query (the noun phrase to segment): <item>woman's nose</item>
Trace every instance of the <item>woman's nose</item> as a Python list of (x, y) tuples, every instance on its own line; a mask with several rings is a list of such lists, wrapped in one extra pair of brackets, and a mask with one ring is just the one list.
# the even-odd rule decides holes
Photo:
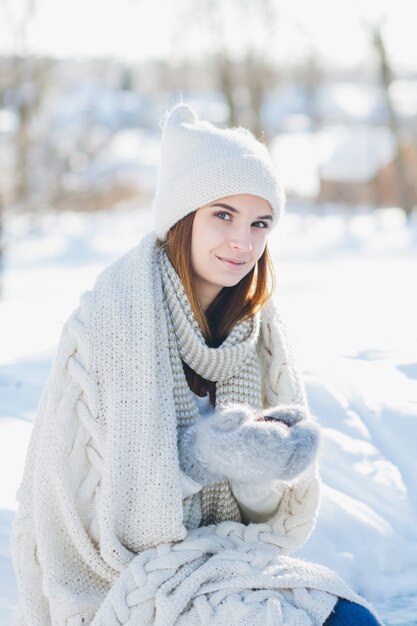
[(231, 248), (235, 249), (251, 251), (252, 250), (252, 246), (250, 234), (244, 235), (242, 234), (241, 236), (237, 237), (236, 235), (234, 239), (233, 239), (229, 241), (229, 244)]

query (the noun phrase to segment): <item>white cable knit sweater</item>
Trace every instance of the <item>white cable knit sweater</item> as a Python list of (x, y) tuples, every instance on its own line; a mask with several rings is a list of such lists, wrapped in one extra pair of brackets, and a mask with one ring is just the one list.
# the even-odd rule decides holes
[[(200, 551), (189, 553), (183, 517), (186, 482), (179, 469), (177, 446), (176, 420), (161, 283), (153, 258), (155, 233), (150, 231), (135, 248), (115, 262), (98, 277), (95, 287), (81, 295), (80, 305), (65, 323), (53, 367), (41, 398), (26, 459), (23, 478), (18, 493), (19, 508), (12, 529), (12, 554), (19, 590), (19, 602), (13, 622), (15, 626), (74, 626), (106, 624), (168, 624), (177, 610), (178, 624), (208, 623), (194, 611), (189, 621), (175, 594), (175, 610), (166, 606), (167, 585), (177, 589), (188, 570), (185, 595), (191, 603), (202, 597), (205, 566)], [(314, 525), (318, 502), (317, 467), (312, 470), (289, 485), (275, 485), (280, 498), (268, 525), (236, 525), (224, 535), (224, 544), (218, 546), (222, 577), (232, 545), (236, 561), (231, 586), (243, 572), (246, 552), (250, 549), (257, 571), (278, 555), (286, 555), (303, 543)], [(266, 407), (290, 402), (298, 380), (279, 320), (270, 306), (262, 310), (262, 339), (259, 348), (263, 370), (263, 396)], [(296, 607), (307, 615), (312, 614), (296, 589), (311, 587), (314, 591), (313, 613), (322, 616), (314, 621), (293, 621), (285, 623), (321, 624), (339, 595), (364, 603), (334, 575), (318, 576), (316, 566), (298, 561), (283, 579), (274, 579), (277, 595), (273, 603)], [(199, 532), (208, 555), (213, 553), (212, 526), (189, 532)], [(220, 601), (223, 618), (218, 624), (233, 624), (233, 618)], [(243, 507), (248, 498), (235, 485), (232, 490)], [(207, 601), (219, 603), (219, 596), (204, 587)], [(184, 546), (183, 555), (164, 558), (176, 547)], [(278, 592), (283, 580), (290, 596)], [(259, 599), (261, 612), (268, 605)], [(265, 553), (265, 546), (274, 546), (272, 552)], [(136, 619), (130, 620), (134, 605)], [(214, 583), (214, 569), (208, 578)]]

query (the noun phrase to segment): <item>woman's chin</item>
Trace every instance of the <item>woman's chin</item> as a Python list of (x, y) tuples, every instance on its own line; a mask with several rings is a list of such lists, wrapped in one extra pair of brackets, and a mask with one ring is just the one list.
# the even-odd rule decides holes
[(227, 278), (229, 277), (224, 277), (218, 281), (218, 284), (222, 286), (223, 287), (232, 287), (238, 284), (243, 277), (233, 277)]

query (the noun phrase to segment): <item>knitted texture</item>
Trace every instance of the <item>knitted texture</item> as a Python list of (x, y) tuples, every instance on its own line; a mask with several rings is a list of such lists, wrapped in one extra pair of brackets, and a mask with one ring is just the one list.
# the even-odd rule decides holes
[(355, 593), (333, 572), (325, 567), (282, 556), (280, 542), (268, 525), (251, 525), (247, 527), (231, 522), (225, 522), (219, 525), (190, 531), (186, 540), (178, 544), (163, 544), (136, 557), (114, 586), (93, 621), (91, 626), (118, 626), (138, 623), (144, 626), (224, 626), (228, 625), (241, 626), (321, 626), (331, 612), (338, 598), (342, 597), (368, 608), (377, 617), (370, 605)]
[(243, 127), (219, 128), (207, 121), (199, 119), (197, 114), (192, 107), (184, 103), (176, 104), (166, 115), (162, 134), (160, 162), (156, 192), (152, 207), (154, 228), (161, 239), (165, 238), (170, 228), (178, 221), (194, 210), (217, 199), (237, 194), (252, 194), (262, 197), (270, 203), (272, 211), (272, 220), (270, 228), (276, 226), (284, 208), (284, 193), (278, 179), (277, 173), (266, 146), (255, 138), (249, 130)]
[(286, 481), (293, 480), (314, 462), (317, 454), (319, 441), (319, 430), (313, 419), (305, 412), (298, 411), (298, 415), (304, 417), (290, 426), (284, 421), (289, 415), (290, 421), (296, 414), (292, 407), (277, 406), (270, 410), (273, 415), (282, 419), (265, 419), (262, 413), (256, 412), (246, 405), (235, 404), (204, 419), (200, 419), (193, 425), (180, 431), (178, 445), (180, 464), (183, 471), (193, 480), (202, 485), (207, 485), (226, 480), (238, 481), (250, 485), (275, 480)]
[[(82, 294), (79, 305), (64, 324), (55, 360), (38, 408), (21, 484), (17, 495), (19, 506), (12, 528), (11, 549), (19, 591), (19, 604), (14, 623), (40, 626), (89, 624), (114, 583), (137, 554), (164, 543), (183, 541), (188, 533), (184, 526), (181, 480), (178, 457), (175, 370), (171, 367), (170, 342), (161, 276), (156, 257), (156, 234), (150, 231), (135, 248), (112, 264), (99, 276), (93, 289)], [(289, 347), (273, 304), (269, 301), (261, 311), (260, 328), (256, 350), (259, 357), (262, 398), (265, 407), (294, 402), (299, 405), (305, 398), (303, 387), (289, 353)], [(319, 482), (315, 467), (311, 473), (285, 486), (276, 512), (269, 525), (282, 544), (282, 553), (287, 554), (303, 543), (314, 525), (318, 502)]]

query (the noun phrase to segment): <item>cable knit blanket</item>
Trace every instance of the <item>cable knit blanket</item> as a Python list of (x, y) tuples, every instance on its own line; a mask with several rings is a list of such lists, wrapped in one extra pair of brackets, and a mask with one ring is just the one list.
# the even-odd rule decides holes
[[(132, 250), (99, 275), (95, 287), (81, 296), (80, 304), (64, 325), (55, 361), (40, 402), (27, 455), (23, 479), (18, 492), (19, 509), (13, 523), (11, 547), (20, 597), (13, 621), (14, 626), (160, 625), (227, 624), (322, 624), (338, 595), (364, 603), (334, 574), (318, 566), (290, 559), (287, 555), (303, 543), (313, 527), (318, 503), (319, 480), (314, 468), (312, 473), (285, 486), (277, 511), (267, 525), (224, 523), (187, 532), (184, 526), (174, 397), (161, 283), (154, 259), (155, 234), (151, 232)], [(266, 305), (262, 311), (262, 341), (259, 345), (263, 376), (265, 407), (294, 401), (300, 385), (274, 308)]]
[(230, 626), (279, 626), (283, 625), (304, 626), (322, 625), (331, 612), (339, 596), (373, 609), (347, 586), (335, 573), (323, 566), (280, 555), (281, 549), (280, 543), (267, 524), (252, 524), (247, 526), (234, 522), (224, 522), (216, 526), (211, 526), (190, 531), (186, 540), (179, 543), (162, 544), (138, 555), (114, 585), (93, 621), (92, 626), (148, 625), (163, 626)]

